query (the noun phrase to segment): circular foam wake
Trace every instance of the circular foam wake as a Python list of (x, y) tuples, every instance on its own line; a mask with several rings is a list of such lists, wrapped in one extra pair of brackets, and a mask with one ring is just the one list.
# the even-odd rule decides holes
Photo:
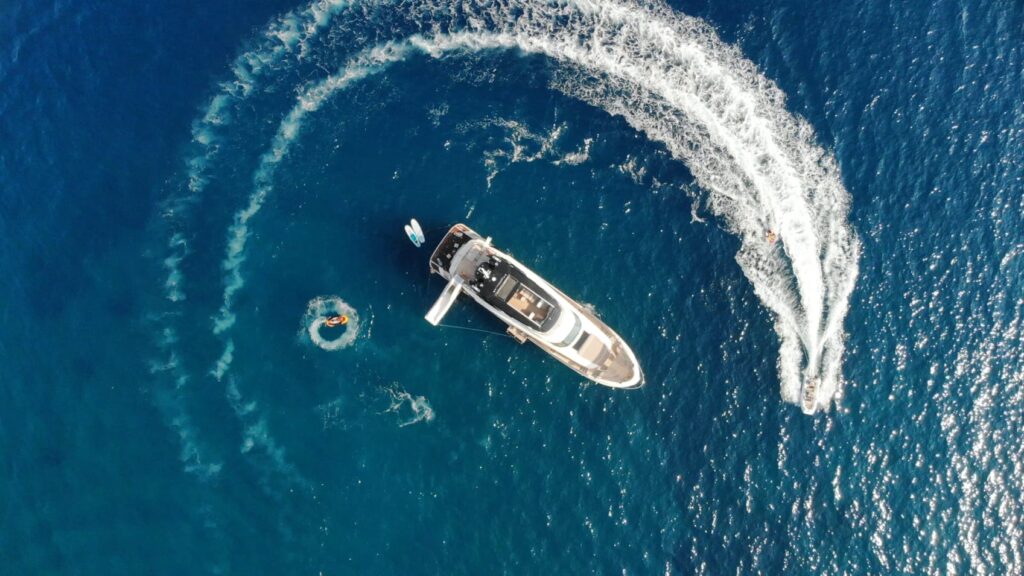
[[(313, 344), (324, 350), (331, 351), (341, 350), (352, 345), (358, 336), (360, 327), (358, 314), (354, 308), (337, 296), (319, 296), (309, 302), (303, 318), (300, 333)], [(326, 338), (322, 335), (328, 316), (345, 315), (350, 319), (343, 327), (326, 329), (339, 333), (338, 337)]]

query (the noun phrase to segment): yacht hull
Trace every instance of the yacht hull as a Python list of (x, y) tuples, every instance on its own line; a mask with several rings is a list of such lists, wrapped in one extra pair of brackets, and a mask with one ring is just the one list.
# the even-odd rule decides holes
[[(636, 389), (644, 384), (643, 374), (632, 348), (591, 310), (572, 299), (511, 256), (491, 246), (490, 242), (463, 224), (457, 224), (451, 228), (432, 255), (430, 263), (431, 271), (448, 280), (449, 284), (442, 296), (446, 311), (452, 291), (466, 294), (506, 324), (510, 333), (520, 342), (528, 340), (583, 377), (599, 384), (620, 389)], [(426, 319), (436, 325), (440, 320), (436, 304)]]

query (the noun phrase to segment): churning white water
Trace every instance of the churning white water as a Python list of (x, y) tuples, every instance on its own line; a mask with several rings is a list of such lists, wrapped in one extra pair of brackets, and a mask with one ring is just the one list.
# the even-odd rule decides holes
[[(349, 347), (354, 343), (360, 332), (360, 322), (358, 312), (338, 296), (319, 296), (309, 302), (301, 322), (300, 337), (303, 341), (307, 341), (326, 351), (335, 351)], [(326, 321), (330, 316), (343, 315), (348, 317), (348, 323), (343, 327), (331, 329), (326, 327)], [(324, 329), (333, 330), (336, 334), (324, 336)]]

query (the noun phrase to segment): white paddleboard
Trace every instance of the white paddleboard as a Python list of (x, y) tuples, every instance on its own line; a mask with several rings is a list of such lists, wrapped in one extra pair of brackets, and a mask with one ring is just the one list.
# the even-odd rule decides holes
[(425, 235), (420, 225), (414, 217), (411, 221), (411, 225), (414, 232), (415, 232), (418, 239), (421, 244), (425, 242)]
[(420, 247), (420, 242), (415, 232), (410, 225), (405, 225), (404, 228), (406, 234), (409, 239), (416, 247)]

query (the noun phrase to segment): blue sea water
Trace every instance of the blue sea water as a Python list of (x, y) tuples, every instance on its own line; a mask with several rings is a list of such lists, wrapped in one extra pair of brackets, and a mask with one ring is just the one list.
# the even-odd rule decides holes
[[(1024, 263), (1024, 10), (1018, 2), (673, 2), (671, 6), (611, 0), (477, 3), (454, 0), (281, 2), (8, 2), (0, 12), (0, 574), (150, 574), (1021, 573), (1024, 569)], [(430, 246), (452, 222), (465, 221), (581, 301), (590, 304), (633, 346), (646, 373), (646, 387), (629, 393), (587, 384), (543, 353), (498, 335), (430, 326), (421, 318), (443, 286), (400, 230), (410, 216), (423, 222)], [(314, 324), (339, 306), (351, 312), (350, 343), (325, 344)], [(499, 333), (502, 326), (470, 303), (459, 303), (444, 323)], [(807, 417), (793, 402), (807, 376), (824, 383), (819, 413)]]

